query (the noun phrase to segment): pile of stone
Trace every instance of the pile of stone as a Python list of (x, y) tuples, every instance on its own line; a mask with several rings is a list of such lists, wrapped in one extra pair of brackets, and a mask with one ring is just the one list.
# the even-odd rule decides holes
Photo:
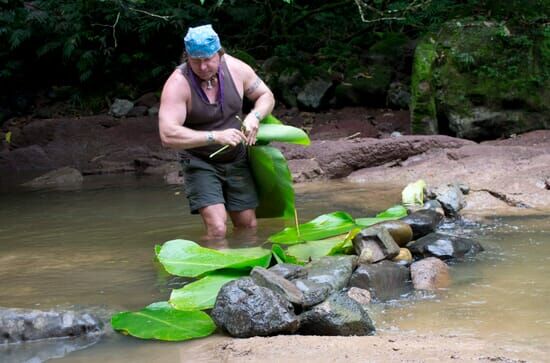
[(352, 239), (356, 255), (327, 256), (303, 266), (288, 264), (278, 264), (268, 269), (255, 267), (249, 276), (225, 284), (220, 291), (211, 315), (218, 327), (235, 337), (266, 336), (291, 333), (321, 335), (372, 335), (376, 330), (369, 313), (369, 304), (401, 298), (415, 290), (432, 290), (447, 287), (450, 282), (448, 267), (445, 261), (452, 260), (457, 261), (484, 250), (479, 243), (469, 239), (435, 232), (446, 215), (455, 217), (462, 206), (460, 202), (462, 191), (458, 186), (446, 186), (431, 193), (436, 199), (426, 202), (423, 208), (413, 212), (400, 220), (383, 222), (364, 229)]

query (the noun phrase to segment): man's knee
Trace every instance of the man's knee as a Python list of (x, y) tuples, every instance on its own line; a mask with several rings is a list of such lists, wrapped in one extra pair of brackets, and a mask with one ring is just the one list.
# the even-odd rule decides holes
[(207, 232), (208, 236), (216, 238), (221, 238), (225, 237), (227, 229), (226, 223), (221, 221), (217, 222), (213, 222), (207, 223), (206, 228), (207, 226)]

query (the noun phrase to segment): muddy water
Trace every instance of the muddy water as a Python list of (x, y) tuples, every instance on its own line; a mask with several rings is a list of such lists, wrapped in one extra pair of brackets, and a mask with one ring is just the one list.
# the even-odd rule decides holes
[[(171, 239), (180, 238), (200, 241), (202, 230), (200, 218), (189, 215), (184, 195), (175, 187), (170, 187), (151, 179), (136, 179), (132, 177), (98, 177), (87, 181), (80, 190), (44, 191), (3, 190), (0, 197), (0, 306), (46, 309), (53, 308), (99, 308), (109, 311), (133, 310), (168, 298), (172, 281), (162, 274), (152, 260), (154, 245)], [(488, 249), (476, 259), (451, 266), (454, 284), (448, 289), (434, 294), (418, 294), (405, 300), (376, 307), (374, 313), (378, 330), (479, 336), (500, 341), (511, 341), (542, 346), (550, 340), (550, 311), (546, 302), (550, 292), (550, 217), (502, 218), (493, 220), (490, 227), (467, 225), (461, 231), (478, 239)], [(302, 222), (324, 213), (343, 209), (356, 217), (370, 216), (398, 202), (400, 197), (400, 190), (387, 190), (379, 185), (366, 187), (340, 182), (298, 186), (297, 194), (299, 218)], [(59, 361), (70, 362), (104, 361), (113, 362), (169, 362), (181, 360), (187, 350), (225, 338), (219, 335), (201, 340), (176, 344), (138, 340), (117, 334), (110, 334), (92, 347), (68, 354)], [(258, 245), (269, 235), (285, 226), (281, 220), (261, 220), (257, 236), (230, 234), (225, 242), (210, 247), (232, 247)], [(43, 352), (42, 359), (49, 355), (47, 345), (28, 344), (0, 351), (0, 356), (15, 361), (16, 357), (28, 357)], [(65, 354), (62, 347), (48, 356), (59, 358)]]

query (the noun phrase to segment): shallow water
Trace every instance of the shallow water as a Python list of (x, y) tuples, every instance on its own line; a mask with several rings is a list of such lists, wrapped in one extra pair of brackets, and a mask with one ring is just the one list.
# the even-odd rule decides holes
[[(154, 302), (166, 300), (170, 292), (170, 281), (153, 262), (153, 245), (178, 238), (200, 241), (203, 228), (199, 217), (189, 215), (185, 197), (177, 187), (167, 186), (152, 178), (137, 179), (129, 176), (90, 177), (81, 189), (60, 191), (33, 191), (0, 189), (0, 306), (44, 309), (101, 307), (110, 311), (135, 310)], [(546, 300), (550, 293), (550, 281), (546, 278), (550, 272), (550, 216), (523, 218), (502, 218), (492, 221), (491, 226), (466, 225), (461, 232), (478, 239), (487, 250), (474, 259), (451, 267), (453, 284), (449, 289), (432, 294), (417, 295), (401, 301), (379, 306), (374, 310), (378, 330), (482, 336), (496, 341), (505, 340), (542, 346), (550, 340), (550, 312)], [(370, 216), (400, 201), (400, 191), (372, 185), (366, 187), (342, 181), (297, 186), (297, 201), (299, 218), (301, 223), (324, 213), (343, 209), (355, 217)], [(90, 348), (70, 353), (60, 361), (68, 362), (101, 361), (116, 362), (164, 362), (181, 360), (187, 347), (195, 347), (222, 337), (216, 336), (201, 340), (176, 344), (140, 340), (112, 333)], [(257, 236), (229, 234), (227, 240), (212, 247), (235, 247), (261, 244), (269, 235), (285, 226), (282, 220), (260, 220)], [(27, 343), (25, 348), (11, 347), (9, 352), (0, 350), (0, 358), (15, 359), (18, 350), (43, 351), (47, 348)]]

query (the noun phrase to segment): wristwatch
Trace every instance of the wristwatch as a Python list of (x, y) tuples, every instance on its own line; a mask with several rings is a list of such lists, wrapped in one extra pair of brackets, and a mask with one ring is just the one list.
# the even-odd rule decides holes
[(254, 110), (250, 112), (256, 117), (258, 121), (261, 121), (262, 119), (261, 115), (258, 111)]
[(212, 131), (208, 131), (206, 135), (206, 139), (209, 145), (210, 144), (211, 144), (215, 142), (215, 138), (213, 133)]

